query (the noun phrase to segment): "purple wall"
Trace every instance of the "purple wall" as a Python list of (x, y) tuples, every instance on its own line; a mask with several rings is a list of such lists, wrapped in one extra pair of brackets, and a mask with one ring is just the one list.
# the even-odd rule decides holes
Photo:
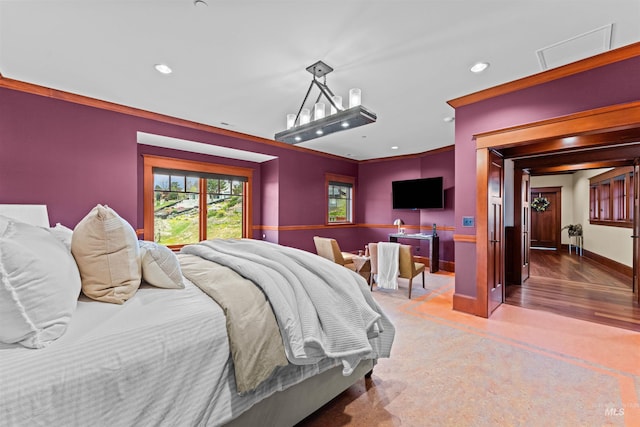
[(137, 218), (137, 161), (136, 124), (134, 119), (123, 115), (53, 99), (27, 94), (0, 88), (0, 203), (48, 204), (51, 223), (59, 222), (72, 227), (97, 203), (108, 204), (135, 226)]
[[(273, 227), (279, 226), (279, 187), (278, 183), (279, 175), (279, 159), (276, 159), (266, 162), (261, 165), (262, 185), (262, 196), (261, 200), (263, 224), (267, 224)], [(263, 230), (260, 237), (271, 242), (278, 243), (279, 242), (277, 230)], [(255, 219), (253, 224), (259, 224)]]
[[(366, 162), (361, 163), (359, 168), (358, 199), (357, 213), (358, 221), (375, 227), (361, 229), (358, 249), (367, 243), (388, 240), (388, 234), (397, 231), (392, 225), (396, 218), (402, 219), (408, 232), (430, 232), (434, 222), (439, 227), (446, 227), (450, 229), (437, 231), (440, 237), (440, 260), (454, 262), (453, 228), (455, 195), (454, 186), (454, 150), (397, 160)], [(392, 200), (391, 181), (442, 176), (445, 192), (445, 208), (441, 210), (435, 209), (411, 210), (392, 210)], [(428, 241), (410, 241), (416, 249), (415, 254), (427, 256), (429, 252)]]
[[(455, 185), (457, 189), (455, 197), (455, 219), (456, 233), (475, 235), (476, 228), (462, 228), (462, 216), (476, 216), (476, 148), (472, 135), (480, 133), (551, 118), (615, 104), (620, 104), (640, 100), (640, 56), (571, 76), (465, 106), (456, 109), (455, 148)], [(457, 243), (456, 248), (456, 293), (476, 297), (475, 247), (468, 243)]]
[[(165, 123), (36, 95), (0, 88), (0, 203), (43, 203), (49, 206), (50, 220), (73, 228), (92, 207), (99, 203), (110, 205), (136, 228), (143, 228), (142, 185), (142, 153), (251, 168), (254, 170), (253, 215), (254, 225), (265, 227), (254, 231), (253, 236), (315, 252), (312, 237), (317, 234), (337, 238), (345, 250), (357, 250), (370, 241), (386, 240), (390, 228), (338, 227), (325, 229), (325, 173), (356, 177), (356, 223), (391, 225), (395, 217), (401, 216), (408, 225), (423, 225), (429, 230), (432, 222), (451, 227), (453, 219), (453, 151), (408, 159), (383, 161), (361, 164), (352, 160), (333, 158), (311, 152), (304, 152)], [(391, 208), (391, 180), (443, 175), (445, 179), (447, 207), (444, 211), (410, 211), (394, 212)], [(279, 157), (275, 160), (260, 164), (136, 144), (136, 135), (138, 131), (263, 153)], [(441, 233), (441, 258), (453, 261), (453, 247), (446, 231)]]
[[(43, 203), (48, 205), (51, 223), (60, 222), (72, 228), (94, 206), (99, 203), (110, 205), (135, 227), (142, 228), (142, 154), (146, 153), (250, 168), (254, 168), (253, 216), (254, 224), (272, 226), (295, 224), (324, 224), (317, 218), (308, 218), (318, 211), (315, 206), (324, 199), (317, 194), (323, 191), (325, 170), (356, 174), (357, 163), (347, 160), (334, 159), (179, 126), (7, 89), (0, 89), (0, 203)], [(136, 131), (145, 132), (269, 154), (280, 158), (265, 164), (261, 164), (141, 145), (136, 142)], [(263, 170), (267, 177), (264, 196), (261, 176)], [(262, 232), (257, 230), (253, 237), (261, 238)]]

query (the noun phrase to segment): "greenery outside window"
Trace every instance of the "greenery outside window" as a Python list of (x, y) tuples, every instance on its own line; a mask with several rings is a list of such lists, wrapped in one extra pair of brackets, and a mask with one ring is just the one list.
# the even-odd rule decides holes
[(176, 248), (203, 240), (214, 238), (233, 238), (250, 237), (250, 197), (252, 170), (250, 169), (150, 156), (144, 156), (144, 238)]
[(605, 225), (631, 228), (633, 225), (633, 167), (619, 167), (590, 178), (590, 199), (589, 203), (590, 209), (590, 224)]
[(327, 213), (327, 224), (352, 224), (354, 221), (355, 189), (355, 179), (351, 177), (330, 174), (326, 174)]

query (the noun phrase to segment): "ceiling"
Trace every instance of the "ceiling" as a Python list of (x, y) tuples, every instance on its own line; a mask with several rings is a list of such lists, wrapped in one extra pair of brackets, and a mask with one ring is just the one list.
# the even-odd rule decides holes
[[(376, 113), (378, 122), (299, 144), (312, 149), (359, 160), (419, 153), (454, 144), (454, 122), (443, 121), (455, 113), (445, 101), (542, 71), (542, 61), (551, 68), (618, 47), (640, 41), (640, 0), (426, 0), (308, 1), (206, 0), (207, 6), (196, 6), (192, 0), (0, 0), (0, 74), (6, 77), (270, 139), (285, 127), (287, 114), (297, 112), (313, 77), (304, 69), (320, 59), (335, 69), (326, 77), (330, 90), (346, 99), (350, 87), (362, 88), (362, 105)], [(480, 75), (469, 72), (470, 66), (479, 61), (490, 62), (490, 67)], [(161, 75), (153, 67), (161, 62), (173, 68), (173, 74)]]

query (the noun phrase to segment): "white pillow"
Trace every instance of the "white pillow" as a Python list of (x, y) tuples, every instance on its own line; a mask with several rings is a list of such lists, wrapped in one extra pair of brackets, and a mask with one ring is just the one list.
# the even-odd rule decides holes
[(111, 303), (122, 304), (136, 293), (141, 281), (141, 270), (138, 241), (135, 232), (129, 223), (122, 218), (112, 209), (107, 206), (97, 205), (79, 222), (73, 231), (71, 249), (81, 275), (83, 293), (93, 299)]
[(63, 335), (75, 310), (81, 287), (79, 272), (72, 256), (62, 243), (55, 238), (47, 229), (31, 225), (0, 216), (0, 343), (19, 343), (28, 348), (42, 348)]
[(151, 241), (139, 241), (141, 262), (142, 264), (142, 277), (144, 281), (156, 287), (165, 288), (180, 289), (184, 288), (183, 278), (178, 259), (174, 253), (167, 247)]
[(73, 230), (59, 223), (56, 223), (55, 227), (49, 228), (49, 232), (56, 238), (63, 243), (68, 250), (71, 251), (71, 246), (72, 236)]

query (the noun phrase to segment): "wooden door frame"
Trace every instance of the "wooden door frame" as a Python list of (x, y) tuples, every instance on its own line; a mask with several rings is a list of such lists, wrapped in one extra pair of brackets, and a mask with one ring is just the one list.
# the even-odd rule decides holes
[[(476, 146), (476, 275), (476, 297), (454, 298), (454, 304), (468, 312), (484, 317), (488, 317), (488, 280), (486, 263), (488, 256), (488, 182), (489, 148), (498, 149), (516, 147), (524, 149), (519, 151), (530, 155), (535, 154), (565, 152), (581, 148), (616, 145), (621, 143), (618, 137), (615, 141), (607, 140), (607, 134), (623, 131), (636, 132), (640, 131), (640, 101), (616, 105), (590, 110), (556, 118), (474, 135)], [(602, 138), (592, 138), (596, 134)], [(634, 259), (634, 265), (638, 261)]]
[[(496, 164), (498, 159), (500, 171), (498, 197), (488, 191), (487, 196), (488, 209), (494, 209), (494, 214), (493, 224), (495, 228), (497, 222), (497, 231), (498, 235), (492, 235), (490, 230), (488, 229), (487, 261), (492, 263), (493, 278), (491, 278), (495, 285), (496, 276), (498, 277), (499, 287), (499, 291), (494, 288), (493, 292), (499, 292), (499, 302), (495, 304), (491, 297), (488, 293), (487, 302), (489, 315), (499, 307), (505, 301), (505, 291), (506, 285), (505, 280), (504, 233), (504, 157), (498, 152), (493, 150), (489, 150), (489, 165)], [(496, 214), (495, 209), (491, 206), (495, 206), (495, 199), (500, 199), (500, 210), (498, 219), (495, 218)], [(487, 171), (491, 176), (491, 170)], [(489, 249), (493, 246), (493, 252)], [(488, 277), (491, 277), (489, 270)], [(496, 298), (495, 294), (492, 298)]]
[(632, 185), (634, 186), (633, 203), (633, 210), (634, 214), (633, 219), (633, 232), (632, 236), (633, 242), (633, 284), (632, 282), (633, 291), (636, 295), (636, 300), (640, 305), (640, 266), (638, 259), (640, 256), (640, 159), (635, 159), (634, 164), (634, 176)]
[[(561, 232), (561, 227), (562, 227), (561, 220), (562, 216), (561, 207), (561, 198), (562, 196), (561, 191), (561, 187), (535, 187), (536, 192), (532, 186), (530, 189), (530, 193), (556, 193), (556, 200), (559, 200), (560, 207), (555, 210), (556, 223), (561, 226), (555, 229), (556, 237), (556, 249), (557, 251), (561, 250), (562, 243)], [(528, 212), (531, 217), (531, 211)], [(532, 221), (530, 217), (528, 221)]]
[[(514, 173), (514, 223), (516, 227), (516, 231), (514, 239), (519, 240), (519, 244), (514, 246), (515, 254), (514, 258), (518, 261), (518, 265), (513, 264), (514, 276), (518, 278), (518, 282), (521, 286), (525, 280), (529, 278), (530, 274), (530, 234), (531, 228), (530, 223), (531, 219), (530, 210), (530, 198), (531, 192), (530, 179), (531, 177), (528, 171), (519, 168), (515, 168)], [(527, 182), (526, 188), (523, 188), (523, 182)], [(520, 190), (516, 195), (516, 189)], [(526, 242), (523, 240), (526, 234)]]

